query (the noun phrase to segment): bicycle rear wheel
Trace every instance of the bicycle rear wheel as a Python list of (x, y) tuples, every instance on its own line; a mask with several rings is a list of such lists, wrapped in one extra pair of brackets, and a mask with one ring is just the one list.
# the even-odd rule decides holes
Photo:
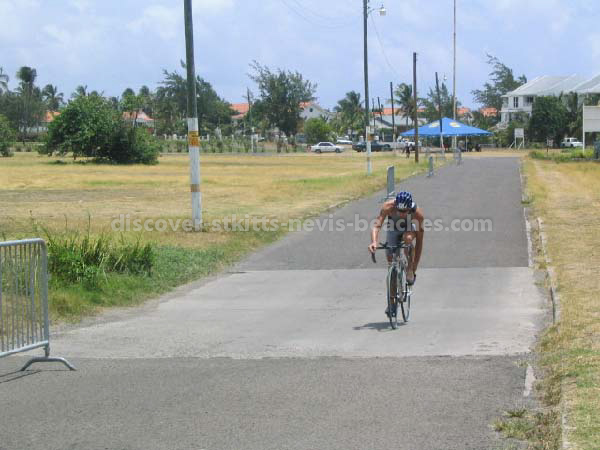
[(399, 275), (397, 284), (399, 284), (401, 292), (399, 298), (400, 307), (402, 315), (404, 322), (408, 322), (410, 316), (411, 294), (410, 286), (408, 284), (406, 280), (406, 271), (402, 268)]
[(398, 279), (396, 267), (391, 266), (388, 272), (387, 283), (387, 289), (388, 317), (392, 328), (396, 329), (398, 324), (397, 319), (397, 305), (398, 293)]

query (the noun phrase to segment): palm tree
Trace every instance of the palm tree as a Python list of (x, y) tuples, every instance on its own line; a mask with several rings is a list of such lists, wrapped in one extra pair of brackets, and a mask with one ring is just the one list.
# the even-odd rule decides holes
[(22, 140), (24, 141), (27, 128), (33, 125), (32, 108), (32, 104), (34, 89), (34, 84), (37, 77), (37, 73), (36, 69), (26, 66), (22, 66), (17, 72), (16, 76), (20, 81), (19, 89), (23, 102), (22, 131)]
[(395, 102), (399, 103), (400, 109), (397, 114), (399, 114), (401, 110), (405, 116), (406, 120), (406, 125), (408, 129), (409, 118), (414, 118), (415, 108), (415, 102), (414, 102), (412, 86), (405, 83), (400, 83), (396, 88), (394, 92)]
[(42, 92), (42, 96), (46, 103), (49, 110), (53, 111), (57, 111), (64, 102), (64, 94), (58, 92), (58, 87), (48, 84), (43, 88)]
[(358, 131), (362, 129), (364, 125), (364, 109), (362, 105), (360, 93), (353, 91), (349, 91), (342, 100), (338, 101), (338, 105), (335, 106), (334, 110), (339, 114), (341, 125), (345, 130), (349, 129), (353, 131)]
[(4, 91), (8, 91), (8, 87), (9, 75), (5, 74), (2, 67), (0, 67), (0, 94)]
[(87, 85), (79, 85), (78, 87), (77, 85), (75, 92), (70, 96), (74, 99), (84, 96), (84, 97), (88, 95), (87, 90)]

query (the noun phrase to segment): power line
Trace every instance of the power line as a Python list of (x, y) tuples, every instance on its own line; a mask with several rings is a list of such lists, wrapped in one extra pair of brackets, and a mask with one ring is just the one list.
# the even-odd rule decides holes
[(311, 9), (305, 5), (301, 4), (299, 0), (291, 0), (300, 8), (320, 19), (337, 26), (345, 26), (353, 24), (357, 21), (357, 17), (353, 18), (354, 19), (344, 21), (340, 21), (339, 18), (328, 17), (321, 14)]
[[(339, 24), (323, 23), (318, 22), (304, 14), (301, 10), (291, 4), (286, 0), (280, 0), (283, 5), (285, 6), (296, 15), (305, 21), (313, 25), (317, 26), (321, 28), (336, 29), (348, 27), (350, 23)], [(330, 21), (324, 17), (317, 14), (317, 17), (321, 17), (323, 20)], [(300, 4), (300, 8), (307, 9)]]
[(401, 77), (394, 67), (393, 67), (388, 58), (386, 53), (380, 36), (375, 22), (372, 16), (371, 17), (371, 22), (375, 31), (376, 36), (380, 47), (381, 52), (386, 62), (386, 63), (391, 70), (398, 79), (401, 79)]

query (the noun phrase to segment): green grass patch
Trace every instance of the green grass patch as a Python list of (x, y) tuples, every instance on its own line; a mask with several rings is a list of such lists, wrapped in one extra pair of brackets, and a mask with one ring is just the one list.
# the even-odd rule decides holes
[(544, 160), (548, 160), (553, 161), (559, 163), (564, 162), (568, 162), (584, 160), (592, 160), (594, 156), (594, 150), (590, 149), (582, 150), (584, 149), (577, 149), (575, 150), (564, 150), (559, 153), (555, 152), (547, 152), (540, 150), (534, 150), (529, 153), (530, 157), (534, 159)]
[(75, 321), (86, 315), (97, 312), (100, 308), (136, 305), (149, 298), (169, 291), (178, 286), (217, 272), (226, 266), (234, 262), (247, 252), (277, 239), (283, 232), (249, 232), (230, 233), (230, 238), (224, 244), (212, 245), (205, 249), (201, 249), (156, 245), (152, 246), (153, 257), (151, 271), (134, 273), (127, 271), (117, 272), (113, 271), (103, 272), (101, 276), (94, 279), (94, 284), (82, 282), (76, 283), (68, 283), (61, 277), (52, 277), (50, 284), (50, 310), (53, 318), (65, 319)]

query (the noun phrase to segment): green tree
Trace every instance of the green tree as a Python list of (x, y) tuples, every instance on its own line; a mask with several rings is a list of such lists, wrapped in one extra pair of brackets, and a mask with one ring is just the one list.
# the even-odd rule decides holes
[[(415, 111), (415, 103), (413, 95), (413, 90), (411, 85), (404, 83), (400, 83), (402, 84), (397, 85), (394, 91), (394, 103), (399, 106), (398, 115), (401, 111), (405, 115), (406, 119), (406, 126), (408, 129), (408, 121), (414, 117)], [(391, 103), (391, 99), (387, 102)]]
[[(156, 99), (156, 117), (160, 122), (160, 133), (169, 133), (185, 131), (185, 124), (184, 120), (187, 116), (187, 80), (177, 72), (169, 72), (164, 69), (164, 79), (157, 90)], [(201, 130), (209, 130), (219, 125), (231, 123), (231, 118), (234, 113), (229, 104), (218, 96), (209, 82), (197, 76), (196, 83), (198, 119)], [(182, 66), (185, 67), (182, 61)]]
[(17, 92), (21, 100), (21, 111), (20, 124), (19, 128), (22, 134), (21, 137), (24, 141), (28, 129), (38, 124), (44, 112), (44, 107), (41, 96), (41, 91), (35, 85), (35, 81), (37, 77), (37, 73), (36, 69), (27, 66), (23, 66), (18, 71), (16, 75), (20, 82)]
[(275, 72), (255, 61), (251, 65), (254, 73), (248, 76), (257, 83), (259, 93), (258, 99), (254, 104), (253, 111), (266, 119), (270, 126), (275, 126), (287, 135), (296, 134), (300, 121), (301, 103), (313, 101), (316, 90), (316, 85), (304, 79), (299, 72), (286, 71), (279, 69)]
[(140, 108), (142, 107), (142, 99), (130, 88), (126, 88), (122, 94), (121, 99), (121, 110), (128, 113), (132, 120), (132, 125), (134, 128), (137, 127), (137, 120)]
[(155, 101), (154, 94), (147, 85), (143, 85), (140, 89), (138, 93), (138, 97), (140, 102), (140, 106), (143, 111), (147, 114), (153, 117), (154, 113), (154, 105)]
[(311, 118), (306, 121), (304, 125), (304, 132), (306, 136), (308, 143), (312, 144), (317, 143), (322, 141), (326, 141), (330, 140), (332, 130), (330, 126), (327, 121), (322, 118)]
[(486, 116), (479, 111), (474, 110), (476, 111), (472, 111), (473, 121), (473, 126), (482, 129), (489, 131), (497, 122), (496, 118)]
[(568, 111), (560, 98), (553, 96), (543, 96), (535, 98), (533, 105), (531, 118), (529, 124), (531, 137), (538, 142), (544, 142), (549, 138), (554, 139), (554, 143), (559, 143), (562, 139), (568, 128)]
[(514, 90), (528, 81), (524, 74), (515, 79), (512, 69), (500, 62), (498, 58), (491, 55), (487, 54), (487, 63), (491, 66), (492, 70), (490, 74), (490, 80), (484, 84), (483, 89), (473, 90), (474, 101), (486, 107), (492, 107), (500, 111), (502, 107), (502, 96), (509, 92)]
[[(440, 98), (438, 101), (437, 90), (438, 89), (430, 88), (426, 99), (422, 99), (422, 102), (425, 107), (425, 116), (429, 122), (430, 121), (439, 120), (439, 105), (441, 102), (442, 117), (446, 117), (453, 118), (453, 99), (445, 83), (442, 82), (440, 89)], [(457, 108), (461, 105), (457, 99), (456, 104)]]
[(364, 128), (364, 108), (362, 107), (361, 94), (355, 91), (351, 91), (346, 93), (345, 97), (337, 102), (339, 103), (333, 108), (337, 114), (334, 120), (338, 132), (346, 133), (348, 129), (359, 134)]
[(13, 141), (15, 137), (9, 121), (4, 115), (0, 114), (0, 155), (5, 157), (12, 156), (12, 152), (10, 150), (10, 146)]
[(9, 121), (13, 130), (19, 130), (22, 122), (22, 100), (19, 94), (13, 91), (6, 91), (0, 95), (0, 113), (4, 115)]
[(87, 88), (88, 88), (87, 85), (78, 85), (76, 88), (75, 93), (74, 91), (71, 95), (71, 98), (75, 99), (79, 97), (84, 96), (84, 97), (88, 95)]
[(78, 97), (70, 102), (61, 114), (49, 125), (47, 141), (44, 153), (51, 154), (55, 152), (63, 155), (72, 152), (74, 158), (81, 157), (89, 157), (108, 160), (118, 163), (143, 163), (147, 164), (156, 163), (158, 155), (158, 145), (152, 136), (148, 135), (146, 130), (133, 128), (126, 125), (119, 111), (115, 109), (110, 101), (98, 95), (88, 95)]
[(58, 91), (58, 87), (51, 84), (47, 84), (42, 91), (42, 97), (46, 104), (47, 109), (51, 111), (58, 111), (64, 103), (64, 94), (59, 92)]
[(108, 101), (98, 96), (79, 96), (70, 102), (61, 114), (49, 124), (46, 146), (46, 152), (50, 154), (56, 152), (63, 155), (71, 152), (74, 158), (81, 157), (99, 157), (103, 149), (111, 146), (113, 142), (113, 136), (114, 130), (118, 129), (122, 120), (118, 112), (113, 109)]

